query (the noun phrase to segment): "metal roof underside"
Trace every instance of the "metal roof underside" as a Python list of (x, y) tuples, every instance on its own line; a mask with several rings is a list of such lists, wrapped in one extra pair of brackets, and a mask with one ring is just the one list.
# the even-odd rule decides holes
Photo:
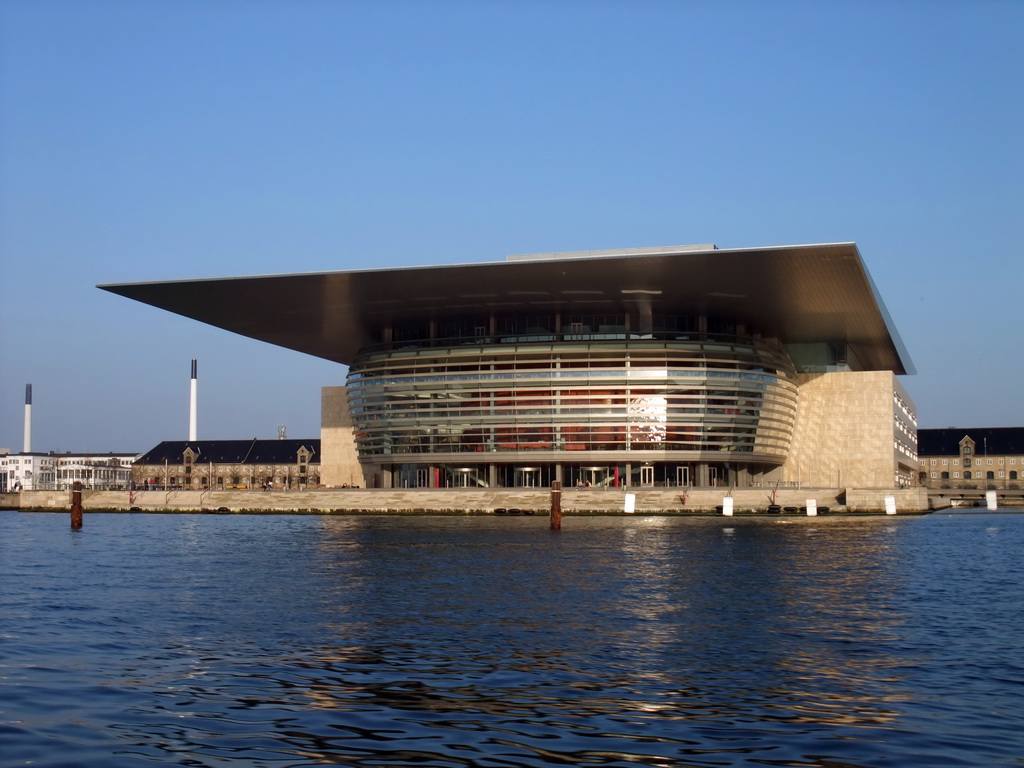
[(744, 249), (679, 250), (638, 255), (577, 256), (458, 265), (99, 285), (102, 289), (239, 334), (343, 364), (350, 364), (362, 346), (379, 342), (379, 326), (402, 318), (436, 318), (452, 314), (575, 312), (597, 314), (627, 311), (649, 301), (651, 313), (696, 313), (731, 317), (783, 342), (847, 341), (866, 369), (913, 373), (913, 366), (853, 243)]

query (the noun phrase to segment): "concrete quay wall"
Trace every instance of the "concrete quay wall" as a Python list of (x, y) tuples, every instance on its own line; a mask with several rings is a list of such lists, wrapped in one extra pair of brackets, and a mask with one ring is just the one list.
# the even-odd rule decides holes
[[(300, 491), (148, 491), (83, 491), (83, 510), (89, 511), (302, 513), (321, 514), (467, 514), (492, 513), (499, 508), (516, 508), (546, 514), (550, 508), (550, 489), (325, 489)], [(766, 489), (705, 489), (688, 491), (684, 497), (678, 489), (641, 488), (621, 489), (563, 489), (561, 503), (563, 514), (623, 514), (628, 492), (635, 495), (635, 512), (639, 514), (690, 514), (715, 513), (727, 495), (732, 497), (735, 514), (765, 513), (770, 500)], [(830, 489), (778, 490), (775, 503), (800, 511), (809, 498), (832, 513), (884, 513), (886, 496), (895, 496), (897, 512), (917, 514), (929, 510), (927, 489), (915, 488), (898, 490)], [(27, 510), (69, 510), (71, 491), (24, 491), (5, 506)]]

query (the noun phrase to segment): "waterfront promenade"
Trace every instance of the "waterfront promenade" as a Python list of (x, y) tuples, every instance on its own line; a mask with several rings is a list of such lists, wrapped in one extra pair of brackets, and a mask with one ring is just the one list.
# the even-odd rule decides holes
[[(499, 509), (516, 509), (545, 514), (550, 510), (551, 489), (327, 489), (296, 491), (128, 491), (83, 491), (84, 511), (206, 512), (345, 514), (490, 514)], [(690, 489), (683, 494), (679, 488), (587, 489), (563, 489), (561, 503), (564, 515), (625, 513), (628, 493), (634, 495), (634, 511), (639, 514), (712, 514), (719, 511), (726, 497), (731, 497), (735, 514), (765, 513), (770, 502), (770, 489)], [(810, 498), (827, 513), (884, 513), (886, 496), (894, 496), (898, 513), (920, 513), (931, 509), (926, 488), (880, 489), (807, 488), (778, 490), (775, 503), (792, 513), (802, 511)], [(0, 506), (30, 510), (69, 510), (71, 491), (29, 491), (0, 497)]]

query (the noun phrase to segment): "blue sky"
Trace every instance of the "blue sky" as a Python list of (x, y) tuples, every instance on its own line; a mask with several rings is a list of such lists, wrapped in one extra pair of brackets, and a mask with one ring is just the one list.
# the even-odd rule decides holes
[(1024, 296), (1024, 2), (897, 2), (453, 0), (200, 0), (0, 0), (0, 446), (21, 450), (24, 384), (34, 383), (33, 450), (143, 451), (162, 440), (187, 438), (189, 361), (200, 363), (199, 436), (209, 438), (273, 437), (282, 422), (292, 438), (319, 435), (319, 387), (345, 381), (342, 367), (246, 339), (97, 290), (97, 283), (487, 261), (509, 254), (713, 242), (724, 248), (855, 240), (919, 371), (903, 381), (918, 405), (921, 427), (1023, 425)]

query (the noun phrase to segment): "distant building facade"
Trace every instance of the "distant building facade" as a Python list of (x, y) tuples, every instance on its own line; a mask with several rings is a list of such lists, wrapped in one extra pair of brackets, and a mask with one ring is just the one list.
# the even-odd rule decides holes
[(279, 439), (275, 440), (238, 440), (164, 441), (137, 459), (132, 467), (131, 478), (135, 489), (196, 490), (300, 489), (319, 487), (321, 473), (320, 440)]
[(918, 430), (919, 480), (922, 485), (931, 488), (960, 488), (1010, 490), (1024, 489), (1024, 428), (946, 428), (942, 429), (922, 429)]
[(0, 492), (17, 492), (23, 490), (69, 490), (76, 481), (81, 482), (84, 490), (117, 490), (130, 488), (131, 468), (137, 454), (113, 453), (59, 453), (25, 452), (0, 456)]

